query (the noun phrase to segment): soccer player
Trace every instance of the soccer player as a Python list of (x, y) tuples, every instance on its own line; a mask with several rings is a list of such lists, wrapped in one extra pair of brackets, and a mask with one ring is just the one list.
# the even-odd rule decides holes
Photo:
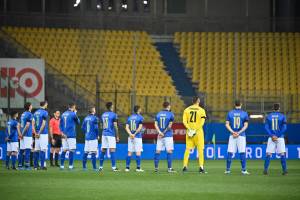
[(62, 147), (63, 151), (61, 155), (61, 164), (60, 169), (64, 169), (64, 164), (66, 152), (69, 151), (69, 169), (71, 170), (75, 167), (73, 166), (74, 158), (74, 153), (76, 149), (76, 125), (80, 125), (80, 121), (77, 116), (77, 112), (75, 103), (70, 103), (68, 107), (69, 107), (68, 110), (63, 113), (60, 120), (60, 129), (62, 132)]
[(89, 115), (85, 117), (83, 122), (82, 125), (82, 130), (85, 135), (85, 142), (83, 160), (82, 159), (83, 166), (83, 170), (87, 170), (87, 166), (86, 168), (88, 154), (91, 154), (91, 158), (94, 172), (95, 171), (97, 171), (96, 162), (96, 154), (98, 150), (99, 129), (98, 125), (99, 121), (99, 120), (97, 116), (95, 116), (96, 112), (96, 111), (95, 107), (91, 107), (89, 110)]
[(18, 153), (18, 137), (21, 136), (20, 125), (18, 121), (17, 120), (18, 116), (18, 112), (13, 111), (11, 114), (11, 119), (7, 123), (7, 127), (5, 133), (6, 133), (6, 137), (5, 139), (7, 143), (7, 149), (6, 164), (6, 168), (9, 169), (10, 169), (9, 165), (10, 159), (11, 156), (12, 164), (12, 168), (13, 170), (17, 170), (16, 165), (16, 161)]
[(57, 109), (54, 113), (54, 117), (50, 120), (49, 125), (49, 130), (51, 146), (50, 155), (50, 165), (53, 166), (54, 166), (53, 161), (53, 155), (54, 153), (55, 165), (55, 166), (59, 167), (58, 161), (59, 157), (59, 153), (60, 149), (62, 146), (62, 135), (61, 131), (59, 127), (60, 119), (60, 111), (58, 110)]
[(136, 168), (136, 172), (144, 172), (144, 171), (141, 167), (141, 153), (143, 150), (142, 133), (141, 133), (143, 126), (143, 121), (144, 119), (141, 114), (141, 110), (140, 106), (136, 105), (135, 107), (134, 105), (134, 114), (128, 117), (126, 125), (126, 131), (128, 135), (128, 154), (126, 158), (126, 167), (125, 171), (128, 172), (130, 171), (130, 165), (132, 153), (134, 153), (135, 151), (136, 157), (136, 163), (137, 167)]
[[(22, 141), (22, 133), (19, 137), (19, 145), (18, 160), (18, 169), (23, 169), (25, 160), (24, 161), (25, 154), (25, 150), (24, 143)], [(33, 163), (32, 165), (33, 162), (32, 163), (30, 159), (30, 166), (33, 166)], [(30, 153), (30, 158), (31, 160), (32, 153)]]
[(156, 150), (154, 158), (155, 172), (158, 172), (159, 159), (161, 151), (167, 150), (167, 158), (168, 172), (171, 173), (177, 172), (172, 168), (172, 155), (174, 148), (173, 135), (172, 126), (174, 119), (174, 115), (171, 111), (171, 106), (169, 102), (164, 102), (163, 105), (163, 110), (156, 114), (154, 126), (158, 133), (157, 141)]
[(251, 174), (246, 170), (246, 158), (245, 154), (246, 148), (246, 136), (245, 132), (248, 127), (248, 122), (249, 118), (247, 112), (243, 111), (241, 102), (237, 99), (235, 102), (235, 109), (231, 110), (227, 115), (226, 122), (226, 127), (230, 134), (228, 145), (228, 151), (227, 156), (226, 169), (225, 174), (230, 174), (230, 171), (233, 154), (235, 154), (238, 149), (238, 153), (239, 152), (242, 169), (242, 171), (241, 171), (243, 175), (247, 175)]
[[(28, 102), (24, 104), (24, 108), (26, 110), (22, 113), (21, 118), (21, 132), (20, 149), (20, 154), (18, 155), (22, 156), (24, 151), (25, 170), (31, 170), (30, 165), (30, 154), (32, 147), (32, 132), (33, 134), (32, 126), (33, 116), (31, 112), (32, 110), (32, 104)], [(22, 168), (23, 167), (19, 168), (22, 169)], [(23, 149), (23, 153), (22, 151)]]
[(280, 111), (280, 105), (279, 103), (275, 103), (273, 107), (274, 111), (268, 115), (267, 116), (265, 122), (265, 128), (269, 136), (267, 145), (265, 162), (264, 165), (264, 174), (267, 175), (270, 162), (271, 154), (276, 153), (280, 154), (281, 159), (282, 171), (282, 175), (287, 175), (287, 166), (286, 162), (284, 134), (286, 132), (287, 128), (287, 123), (285, 115), (283, 115)]
[(205, 122), (206, 116), (205, 110), (204, 109), (200, 107), (200, 98), (196, 96), (195, 98), (194, 96), (192, 102), (193, 104), (185, 109), (183, 115), (183, 123), (187, 130), (186, 139), (186, 149), (184, 154), (183, 169), (182, 171), (186, 173), (187, 169), (189, 159), (190, 151), (196, 147), (198, 151), (199, 167), (199, 173), (204, 174), (207, 172), (204, 169), (204, 135), (203, 126)]
[(34, 119), (33, 124), (35, 134), (35, 142), (34, 163), (34, 168), (35, 170), (39, 170), (38, 164), (40, 158), (41, 163), (40, 164), (40, 169), (43, 170), (47, 170), (46, 166), (45, 165), (45, 160), (48, 147), (48, 111), (46, 110), (48, 105), (47, 101), (44, 101), (40, 103), (40, 108), (36, 111), (35, 111), (33, 115)]
[(100, 158), (100, 163), (99, 172), (103, 171), (103, 166), (105, 154), (107, 149), (109, 149), (112, 168), (113, 171), (115, 172), (119, 171), (116, 165), (115, 150), (116, 152), (116, 142), (119, 142), (118, 124), (117, 123), (118, 119), (117, 114), (113, 112), (115, 106), (111, 103), (113, 102), (110, 102), (106, 103), (107, 112), (103, 113), (101, 117), (102, 127), (103, 128), (102, 135), (102, 139)]

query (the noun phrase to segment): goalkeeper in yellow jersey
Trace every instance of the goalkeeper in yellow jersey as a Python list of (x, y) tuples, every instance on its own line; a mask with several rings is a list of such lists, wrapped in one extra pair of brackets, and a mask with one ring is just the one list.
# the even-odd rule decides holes
[(204, 109), (200, 107), (200, 98), (198, 97), (193, 97), (193, 105), (190, 106), (185, 109), (183, 115), (183, 123), (187, 130), (186, 135), (186, 149), (184, 155), (183, 168), (183, 172), (187, 171), (188, 162), (189, 160), (190, 150), (195, 148), (196, 147), (198, 151), (199, 161), (199, 173), (206, 173), (204, 169), (204, 135), (203, 126), (205, 122), (206, 116), (205, 110)]

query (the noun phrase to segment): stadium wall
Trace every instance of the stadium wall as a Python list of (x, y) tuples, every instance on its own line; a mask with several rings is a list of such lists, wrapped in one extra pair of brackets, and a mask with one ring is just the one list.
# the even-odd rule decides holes
[[(299, 18), (297, 20), (295, 11), (293, 16), (289, 15), (285, 15), (286, 11), (299, 8), (300, 4), (290, 0), (281, 2), (267, 0), (182, 0), (178, 1), (162, 0), (150, 0), (150, 9), (146, 11), (141, 7), (138, 12), (134, 12), (132, 6), (132, 1), (128, 1), (128, 11), (122, 11), (119, 1), (115, 1), (115, 9), (112, 11), (100, 11), (96, 9), (96, 1), (90, 1), (89, 6), (86, 1), (81, 1), (80, 7), (73, 7), (74, 1), (68, 0), (59, 3), (56, 1), (44, 0), (45, 4), (35, 5), (31, 5), (29, 1), (9, 0), (6, 6), (0, 6), (0, 25), (27, 26), (64, 27), (72, 27), (129, 30), (144, 30), (154, 34), (172, 34), (177, 31), (181, 32), (193, 31), (220, 31), (243, 32), (247, 31), (256, 32), (283, 31), (300, 31)], [(282, 15), (274, 16), (273, 8), (277, 8), (276, 13), (282, 13)], [(274, 2), (277, 6), (272, 6)]]
[[(206, 123), (204, 127), (205, 135), (205, 139), (206, 143), (211, 144), (213, 143), (213, 136), (215, 135), (216, 144), (227, 144), (229, 136), (229, 132), (226, 129), (225, 125), (222, 123)], [(252, 124), (250, 122), (247, 132), (247, 140), (248, 144), (262, 144), (266, 143), (268, 137), (264, 128), (264, 124), (260, 123)], [(300, 144), (300, 137), (299, 132), (300, 128), (300, 124), (288, 124), (288, 128), (285, 137), (287, 144)], [(184, 143), (185, 139), (185, 129), (181, 123), (175, 123), (173, 126), (174, 136), (174, 140), (178, 143)], [(143, 138), (149, 143), (155, 140), (157, 136), (153, 123), (144, 123), (145, 130)], [(119, 130), (121, 135), (121, 143), (127, 143), (127, 134), (122, 125)], [(78, 126), (77, 133), (77, 143), (84, 143), (84, 136)], [(0, 131), (0, 144), (5, 144), (4, 131)]]
[[(204, 154), (206, 159), (212, 160), (215, 159), (221, 160), (226, 158), (227, 152), (227, 145), (215, 145), (210, 144), (205, 146)], [(266, 145), (247, 145), (246, 151), (246, 155), (247, 159), (254, 160), (262, 159), (265, 157)], [(296, 160), (300, 159), (300, 145), (286, 145), (286, 151), (287, 159)], [(144, 144), (143, 149), (142, 158), (146, 160), (152, 160), (154, 156), (155, 150), (155, 144)], [(185, 144), (175, 144), (174, 148), (175, 148), (173, 155), (173, 159), (182, 160), (184, 154), (185, 148)], [(116, 158), (119, 160), (125, 160), (127, 153), (127, 144), (117, 144)], [(84, 144), (77, 144), (77, 147), (75, 157), (76, 160), (81, 160), (83, 155), (84, 149)], [(0, 160), (4, 160), (6, 153), (6, 145), (1, 143), (0, 148)], [(197, 151), (191, 151), (191, 155), (190, 159), (197, 159)], [(162, 152), (161, 159), (166, 159), (166, 154)], [(278, 159), (281, 157), (277, 155), (273, 155), (273, 159)], [(238, 153), (234, 157), (234, 159), (239, 159)], [(110, 158), (109, 151), (105, 158)], [(49, 159), (49, 149), (47, 157)], [(68, 159), (68, 154), (66, 156)], [(98, 153), (97, 156), (98, 159)], [(100, 149), (100, 144), (99, 147)]]

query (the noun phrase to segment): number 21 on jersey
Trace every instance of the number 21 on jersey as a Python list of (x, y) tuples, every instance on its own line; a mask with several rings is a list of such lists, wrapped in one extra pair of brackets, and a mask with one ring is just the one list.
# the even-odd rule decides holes
[(190, 114), (190, 121), (191, 123), (195, 123), (197, 119), (196, 116), (197, 118), (197, 111), (191, 111)]

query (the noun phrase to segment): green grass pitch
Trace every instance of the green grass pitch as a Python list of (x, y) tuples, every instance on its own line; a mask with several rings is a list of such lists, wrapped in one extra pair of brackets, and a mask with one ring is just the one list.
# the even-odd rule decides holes
[[(238, 161), (233, 161), (232, 171), (232, 175), (224, 175), (225, 161), (206, 161), (206, 167), (208, 174), (203, 175), (197, 173), (197, 165), (196, 161), (191, 161), (189, 167), (189, 172), (182, 174), (181, 169), (182, 161), (174, 161), (174, 167), (177, 172), (176, 174), (168, 174), (166, 171), (166, 161), (160, 161), (160, 173), (153, 173), (153, 161), (142, 161), (142, 165), (145, 171), (144, 173), (138, 173), (133, 170), (130, 172), (124, 172), (124, 162), (119, 160), (118, 165), (120, 172), (111, 172), (110, 167), (110, 162), (106, 160), (104, 172), (100, 174), (91, 170), (91, 165), (89, 160), (89, 171), (83, 172), (81, 169), (81, 162), (76, 162), (75, 168), (72, 172), (67, 169), (61, 171), (57, 168), (48, 168), (48, 171), (8, 171), (2, 166), (0, 170), (0, 198), (3, 200), (37, 200), (55, 200), (108, 199), (113, 200), (128, 199), (149, 200), (200, 199), (204, 200), (211, 199), (228, 199), (232, 200), (243, 199), (259, 200), (276, 199), (284, 200), (289, 199), (300, 199), (300, 161), (287, 161), (289, 172), (288, 176), (282, 176), (280, 162), (277, 160), (271, 162), (270, 173), (267, 177), (262, 174), (263, 161), (248, 161), (248, 171), (252, 174), (248, 176), (244, 176), (240, 174), (240, 166)], [(135, 161), (132, 161), (132, 168), (135, 168)]]

